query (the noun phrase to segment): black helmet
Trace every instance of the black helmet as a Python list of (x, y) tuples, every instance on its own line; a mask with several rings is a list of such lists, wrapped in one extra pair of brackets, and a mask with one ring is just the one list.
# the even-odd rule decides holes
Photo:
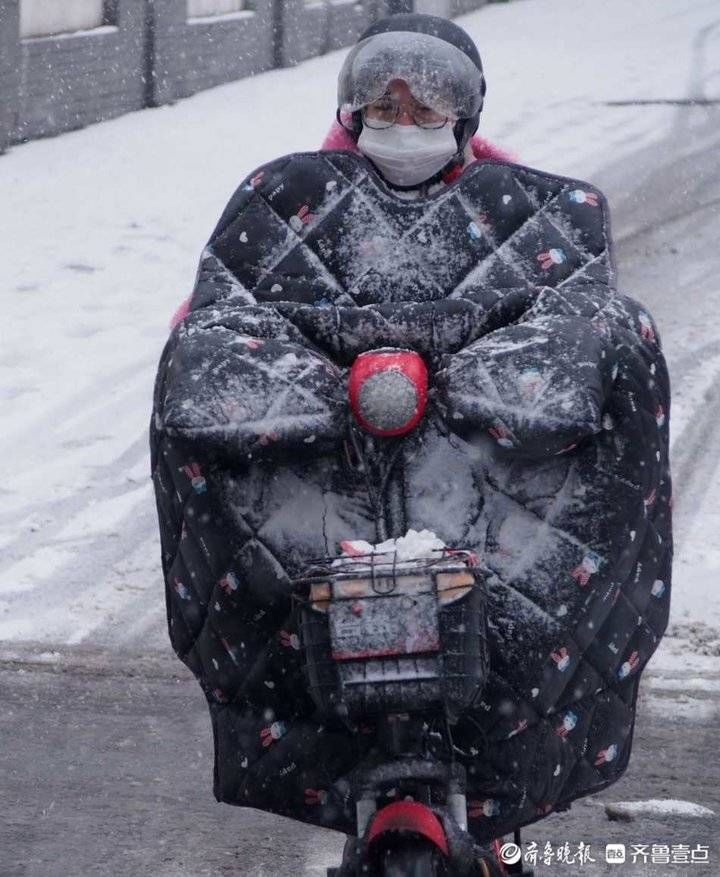
[(433, 107), (457, 118), (454, 133), (460, 155), (477, 129), (486, 89), (481, 59), (476, 46), (468, 34), (452, 21), (440, 17), (416, 13), (403, 13), (380, 19), (366, 30), (346, 58), (338, 78), (338, 121), (350, 114), (352, 119), (351, 133), (358, 139), (362, 129), (361, 108), (381, 96), (390, 80), (398, 78), (406, 81), (415, 97)]

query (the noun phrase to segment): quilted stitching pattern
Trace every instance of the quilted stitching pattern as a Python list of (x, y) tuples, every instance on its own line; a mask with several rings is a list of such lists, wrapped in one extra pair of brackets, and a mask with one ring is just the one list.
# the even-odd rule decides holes
[[(431, 527), (447, 540), (480, 548), (490, 570), (492, 676), (479, 704), (453, 730), (454, 743), (469, 772), (471, 830), (480, 840), (504, 833), (617, 779), (629, 758), (639, 673), (667, 624), (671, 552), (667, 443), (668, 383), (654, 325), (638, 305), (614, 291), (607, 213), (601, 193), (583, 183), (499, 163), (476, 165), (434, 199), (400, 202), (379, 184), (365, 161), (345, 153), (302, 154), (273, 162), (252, 175), (231, 200), (202, 259), (191, 314), (170, 340), (159, 371), (151, 440), (172, 645), (204, 685), (216, 731), (216, 796), (342, 829), (352, 825), (346, 776), (367, 756), (371, 738), (317, 725), (303, 690), (289, 598), (289, 578), (309, 557), (333, 551), (340, 537), (374, 538), (375, 513), (363, 483), (344, 467), (339, 450), (344, 428), (343, 370), (361, 350), (405, 340), (429, 358), (437, 374), (436, 406), (403, 453), (407, 526)], [(537, 351), (556, 345), (546, 364)], [(580, 396), (592, 384), (595, 397)]]

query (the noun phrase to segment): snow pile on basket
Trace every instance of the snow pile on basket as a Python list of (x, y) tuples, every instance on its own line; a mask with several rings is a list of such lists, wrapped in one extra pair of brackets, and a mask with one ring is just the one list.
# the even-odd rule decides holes
[[(385, 188), (363, 158), (340, 152), (298, 154), (272, 162), (255, 172), (233, 196), (202, 257), (190, 313), (172, 334), (160, 364), (151, 437), (171, 637), (175, 650), (198, 677), (208, 697), (216, 741), (215, 792), (222, 801), (252, 805), (347, 831), (353, 824), (348, 794), (353, 769), (372, 755), (373, 728), (357, 734), (319, 721), (303, 684), (290, 582), (315, 557), (338, 554), (347, 536), (370, 543), (427, 528), (447, 545), (473, 549), (492, 573), (487, 587), (491, 677), (481, 700), (453, 729), (455, 751), (469, 773), (470, 828), (478, 838), (494, 837), (618, 779), (629, 758), (639, 675), (666, 627), (672, 554), (668, 457), (669, 383), (654, 323), (644, 309), (614, 289), (607, 209), (603, 195), (587, 184), (512, 165), (478, 162), (438, 195), (416, 201), (400, 200)], [(421, 424), (404, 439), (349, 442), (346, 375), (357, 354), (396, 345), (424, 356), (431, 378), (430, 404)]]
[(332, 565), (341, 565), (349, 561), (356, 562), (357, 558), (370, 557), (373, 563), (388, 561), (402, 562), (418, 559), (438, 557), (440, 552), (446, 547), (445, 543), (434, 533), (428, 530), (417, 531), (412, 529), (404, 535), (396, 538), (389, 539), (374, 545), (364, 540), (344, 540), (340, 543), (341, 555)]

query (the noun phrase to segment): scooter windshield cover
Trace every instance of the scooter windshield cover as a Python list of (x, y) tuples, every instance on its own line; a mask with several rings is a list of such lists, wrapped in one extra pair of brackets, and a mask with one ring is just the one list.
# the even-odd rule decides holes
[(338, 105), (343, 112), (352, 112), (360, 109), (382, 96), (392, 80), (399, 79), (406, 82), (416, 100), (446, 115), (458, 118), (467, 118), (478, 112), (482, 107), (484, 91), (484, 75), (465, 54), (454, 46), (436, 37), (427, 34), (406, 32), (393, 32), (374, 35), (358, 43), (349, 53), (341, 70), (338, 82)]
[[(601, 192), (587, 183), (509, 164), (479, 161), (439, 192), (409, 200), (390, 192), (364, 157), (339, 151), (288, 155), (255, 170), (238, 189), (202, 256), (190, 312), (172, 333), (159, 368), (152, 425), (153, 471), (159, 513), (170, 635), (176, 651), (200, 680), (210, 703), (216, 746), (215, 791), (219, 800), (261, 808), (353, 834), (355, 828), (352, 783), (378, 750), (374, 733), (326, 721), (309, 693), (292, 584), (318, 557), (339, 556), (342, 543), (428, 530), (447, 545), (473, 550), (482, 566), (487, 603), (489, 665), (486, 685), (477, 701), (457, 718), (449, 745), (445, 720), (438, 720), (437, 758), (452, 756), (466, 769), (469, 830), (484, 843), (618, 780), (630, 757), (639, 676), (666, 628), (671, 590), (672, 533), (669, 458), (669, 382), (658, 332), (648, 310), (616, 288), (607, 204)], [(348, 382), (354, 363), (372, 361), (387, 347), (416, 352), (428, 369), (430, 392), (424, 414), (407, 434), (389, 438), (352, 434)], [(342, 648), (349, 668), (359, 638), (354, 619)], [(427, 652), (435, 648), (434, 629), (415, 623)], [(388, 625), (384, 646), (398, 645), (401, 621)]]

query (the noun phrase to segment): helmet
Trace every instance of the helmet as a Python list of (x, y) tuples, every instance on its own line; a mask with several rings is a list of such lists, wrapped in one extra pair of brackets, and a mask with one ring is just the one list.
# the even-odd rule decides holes
[(347, 55), (338, 79), (338, 119), (345, 128), (351, 118), (350, 132), (357, 140), (362, 130), (361, 108), (384, 94), (389, 82), (394, 79), (404, 79), (415, 97), (435, 109), (456, 118), (454, 133), (460, 154), (477, 129), (486, 90), (486, 85), (479, 53), (470, 36), (452, 21), (435, 16), (415, 13), (403, 13), (383, 18), (371, 25)]

